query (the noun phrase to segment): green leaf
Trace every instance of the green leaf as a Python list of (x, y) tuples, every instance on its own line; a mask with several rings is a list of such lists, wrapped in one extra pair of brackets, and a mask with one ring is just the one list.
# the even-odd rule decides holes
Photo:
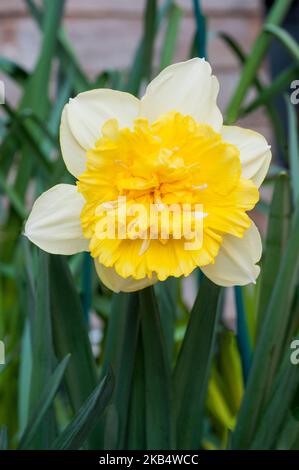
[(298, 66), (299, 64), (299, 46), (295, 39), (284, 29), (274, 24), (268, 24), (267, 21), (263, 28), (265, 32), (270, 33), (284, 45), (297, 64)]
[(8, 183), (5, 177), (2, 173), (1, 168), (0, 171), (0, 187), (4, 193), (5, 193), (9, 200), (16, 213), (21, 220), (23, 220), (27, 217), (28, 213), (27, 210), (24, 205), (18, 194), (12, 186), (8, 184)]
[[(60, 60), (62, 65), (67, 72), (71, 70), (73, 75), (74, 81), (74, 86), (77, 93), (88, 90), (90, 87), (89, 82), (82, 69), (77, 58), (70, 42), (68, 39), (64, 29), (61, 27), (58, 31), (57, 37), (58, 39), (59, 50)], [(45, 15), (40, 8), (37, 7), (35, 3), (31, 0), (25, 0), (28, 8), (33, 17), (42, 31), (43, 31)]]
[(143, 49), (143, 75), (149, 82), (152, 74), (152, 65), (154, 48), (155, 32), (156, 18), (157, 4), (157, 0), (147, 0), (145, 12), (144, 36)]
[(289, 355), (291, 353), (288, 351), (285, 359), (283, 362), (280, 373), (277, 375), (271, 396), (269, 398), (264, 412), (261, 417), (260, 424), (254, 437), (251, 449), (270, 449), (274, 448), (275, 443), (278, 438), (281, 427), (286, 418), (296, 391), (299, 385), (299, 369), (291, 363)]
[(264, 319), (254, 354), (254, 358), (249, 377), (235, 432), (232, 439), (232, 448), (237, 449), (245, 449), (249, 447), (253, 441), (262, 412), (271, 392), (273, 383), (282, 355), (282, 349), (289, 321), (299, 268), (299, 208), (297, 208), (293, 221), (288, 242), (275, 283), (272, 287), (272, 294), (265, 313)]
[[(153, 4), (157, 0), (147, 0), (147, 7), (144, 16), (144, 31), (145, 31), (147, 22), (147, 39), (145, 39), (145, 32), (144, 34), (137, 48), (129, 74), (125, 90), (137, 96), (138, 95), (142, 80), (144, 77), (145, 70), (144, 66), (145, 62), (145, 41), (147, 41), (147, 55), (151, 55), (153, 51), (153, 46), (150, 42), (154, 40), (154, 36), (158, 33), (160, 27), (172, 4), (172, 0), (166, 0), (159, 10), (157, 15), (155, 12), (156, 8)], [(151, 22), (155, 15), (155, 29), (153, 31)]]
[(211, 282), (205, 277), (201, 283), (195, 303), (191, 312), (188, 326), (174, 372), (174, 399), (176, 418), (177, 440), (177, 449), (198, 449), (200, 442), (204, 415), (203, 411), (205, 402), (216, 328), (220, 310), (218, 307), (220, 288)]
[(80, 449), (91, 434), (95, 427), (101, 415), (107, 406), (111, 398), (113, 390), (114, 382), (113, 376), (110, 371), (95, 389), (82, 406), (71, 422), (63, 432), (58, 437), (53, 444), (51, 448), (57, 450), (73, 450)]
[(180, 25), (182, 19), (183, 13), (182, 9), (178, 6), (174, 4), (170, 9), (167, 27), (164, 38), (160, 59), (160, 70), (162, 70), (166, 67), (171, 64), (174, 57), (176, 51), (176, 47)]
[(21, 66), (10, 59), (5, 57), (0, 57), (0, 71), (6, 74), (12, 79), (16, 81), (19, 85), (24, 86), (25, 83), (28, 77), (28, 72)]
[(259, 331), (264, 320), (268, 303), (272, 293), (275, 282), (283, 256), (288, 237), (290, 213), (291, 209), (290, 204), (290, 197), (289, 178), (286, 173), (281, 173), (277, 178), (275, 183), (270, 210), (267, 233), (261, 269), (260, 290), (258, 306), (257, 327), (257, 332)]
[(170, 277), (163, 282), (155, 285), (155, 290), (159, 306), (159, 311), (164, 312), (160, 319), (163, 333), (165, 339), (168, 356), (169, 363), (172, 364), (173, 360), (174, 345), (175, 325), (177, 308), (177, 304), (179, 300), (178, 295), (178, 279)]
[(30, 328), (29, 321), (28, 318), (23, 328), (23, 332), (21, 340), (20, 363), (18, 381), (18, 405), (19, 425), (19, 429), (21, 435), (27, 425), (29, 413), (30, 393), (30, 383), (32, 367), (32, 354), (31, 349)]
[[(123, 449), (127, 430), (129, 401), (131, 392), (133, 369), (135, 360), (140, 321), (138, 307), (138, 293), (129, 294), (121, 293), (114, 295), (111, 314), (108, 329), (106, 347), (104, 357), (104, 374), (108, 367), (112, 368), (115, 379), (115, 384), (112, 402), (114, 406), (118, 421), (118, 435), (114, 445), (110, 441), (110, 449)], [(105, 416), (105, 421), (110, 419), (109, 412), (106, 420)], [(107, 426), (107, 422), (102, 428), (104, 430)], [(105, 437), (102, 435), (102, 443)]]
[(198, 0), (193, 0), (193, 7), (196, 24), (195, 43), (197, 55), (199, 57), (206, 57), (207, 52), (206, 49), (206, 17), (203, 15), (200, 1)]
[(155, 297), (153, 287), (148, 287), (140, 292), (141, 327), (144, 355), (145, 381), (146, 433), (147, 449), (173, 449), (174, 443), (171, 391), (171, 373), (166, 350), (165, 340), (163, 336), (161, 324), (160, 315)]
[[(33, 410), (39, 401), (45, 383), (47, 383), (52, 373), (54, 365), (54, 357), (50, 308), (49, 275), (49, 255), (39, 250), (37, 277), (34, 308), (29, 314), (31, 339), (32, 357), (32, 366), (30, 396), (30, 409)], [(54, 430), (54, 414), (50, 411), (47, 417), (43, 422), (38, 434), (33, 444), (34, 448), (48, 448), (53, 438)]]
[[(226, 115), (226, 120), (227, 124), (231, 124), (235, 122), (238, 117), (240, 108), (247, 93), (257, 74), (259, 68), (264, 57), (267, 52), (271, 39), (270, 35), (265, 31), (258, 36), (250, 52), (250, 54), (242, 71), (238, 85), (229, 104)], [(277, 25), (281, 23), (289, 10), (292, 0), (276, 0), (272, 7), (270, 12), (266, 20), (266, 22), (273, 25)]]
[(126, 438), (125, 449), (136, 450), (144, 450), (146, 447), (146, 431), (144, 423), (146, 422), (145, 386), (144, 355), (142, 340), (141, 335), (139, 335), (137, 348), (137, 352), (135, 356), (134, 373), (132, 381), (129, 409), (129, 413), (128, 428)]
[(0, 450), (7, 450), (8, 446), (8, 439), (7, 428), (6, 426), (2, 426), (0, 430)]
[(291, 102), (289, 97), (286, 97), (286, 102), (288, 114), (288, 133), (289, 151), (290, 173), (292, 188), (293, 204), (295, 208), (299, 203), (299, 188), (298, 184), (299, 178), (299, 152), (298, 129), (298, 124), (296, 110), (295, 106)]
[(57, 367), (44, 388), (40, 395), (38, 403), (35, 407), (31, 417), (27, 426), (21, 438), (19, 445), (19, 449), (27, 449), (31, 447), (36, 435), (39, 431), (49, 409), (52, 405), (57, 392), (60, 386), (66, 369), (68, 365), (70, 359), (70, 355), (67, 355), (60, 363)]
[(97, 376), (94, 358), (93, 358), (87, 330), (83, 317), (83, 313), (81, 303), (72, 278), (65, 258), (61, 256), (50, 255), (50, 278), (51, 310), (54, 344), (56, 356), (61, 360), (66, 354), (71, 353), (71, 358), (70, 363), (66, 373), (66, 381), (68, 393), (73, 407), (76, 412), (79, 409), (90, 394), (94, 389), (97, 383)]
[(253, 100), (241, 111), (241, 115), (245, 115), (256, 110), (259, 106), (266, 105), (274, 98), (282, 92), (288, 90), (293, 79), (295, 79), (298, 75), (298, 67), (291, 66), (283, 71), (274, 79), (272, 83), (267, 86), (263, 86), (263, 87), (257, 97)]
[[(252, 82), (258, 92), (258, 96), (257, 101), (260, 96), (262, 100), (265, 94), (265, 103), (262, 103), (266, 106), (266, 110), (270, 120), (273, 127), (274, 133), (277, 141), (283, 154), (285, 154), (286, 148), (286, 140), (285, 131), (280, 118), (277, 111), (271, 101), (266, 99), (268, 98), (267, 91), (272, 86), (265, 86), (258, 77), (257, 75), (253, 77)], [(225, 42), (235, 54), (244, 68), (249, 59), (242, 49), (239, 43), (232, 37), (225, 33), (221, 32), (218, 33), (219, 37), (225, 41)], [(246, 109), (239, 109), (239, 115), (241, 116), (245, 114), (250, 111)]]

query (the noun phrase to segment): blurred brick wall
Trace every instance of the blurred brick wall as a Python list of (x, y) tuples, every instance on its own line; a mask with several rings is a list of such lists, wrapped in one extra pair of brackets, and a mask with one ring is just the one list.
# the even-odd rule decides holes
[[(130, 64), (142, 30), (142, 12), (145, 4), (144, 0), (66, 0), (65, 26), (72, 43), (86, 72), (93, 78), (103, 69), (119, 67), (124, 68)], [(218, 30), (231, 34), (241, 45), (248, 52), (260, 28), (262, 20), (261, 0), (202, 0), (203, 8), (208, 18), (209, 41), (208, 57), (213, 67), (214, 72), (220, 79), (221, 88), (219, 100), (221, 109), (224, 109), (237, 83), (240, 70), (237, 60), (224, 43), (213, 34)], [(13, 59), (30, 69), (34, 66), (40, 45), (40, 32), (27, 13), (24, 0), (0, 0), (0, 54)], [(187, 58), (194, 31), (194, 21), (192, 15), (191, 0), (176, 0), (185, 9), (177, 46), (175, 60), (183, 60)], [(269, 127), (263, 111), (259, 111), (241, 123), (260, 131), (271, 140)], [(7, 83), (7, 98), (15, 103), (18, 97), (18, 91), (11, 83)], [(163, 37), (163, 29), (157, 39), (157, 51)]]

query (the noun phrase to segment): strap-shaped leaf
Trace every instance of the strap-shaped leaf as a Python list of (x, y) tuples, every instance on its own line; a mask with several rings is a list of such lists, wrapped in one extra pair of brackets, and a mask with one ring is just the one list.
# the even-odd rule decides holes
[(220, 288), (211, 282), (205, 277), (201, 283), (195, 303), (191, 313), (189, 323), (179, 355), (174, 373), (174, 399), (176, 420), (177, 438), (177, 449), (195, 449), (199, 447), (203, 420), (203, 412), (206, 395), (216, 328), (218, 316), (220, 311), (218, 307)]
[(114, 384), (114, 379), (111, 371), (110, 370), (106, 376), (95, 389), (80, 409), (69, 425), (55, 441), (52, 446), (52, 449), (61, 450), (77, 450), (81, 448), (94, 429), (98, 421), (109, 402), (112, 395)]
[(260, 284), (260, 291), (258, 309), (257, 326), (258, 334), (265, 316), (267, 306), (272, 293), (273, 287), (280, 265), (288, 238), (290, 213), (291, 209), (290, 204), (290, 195), (289, 178), (286, 173), (281, 173), (276, 179), (271, 203), (267, 234), (266, 239), (262, 264)]
[(298, 277), (299, 265), (299, 208), (297, 208), (293, 221), (288, 242), (272, 292), (254, 354), (254, 358), (238, 420), (236, 428), (232, 440), (232, 448), (239, 449), (246, 449), (252, 444), (260, 419), (271, 392), (276, 373), (282, 357), (282, 349), (290, 317), (291, 307)]
[(42, 393), (41, 393), (39, 401), (32, 414), (32, 416), (24, 432), (19, 444), (19, 449), (28, 449), (30, 446), (40, 428), (41, 425), (49, 409), (52, 404), (63, 378), (66, 369), (70, 359), (70, 355), (67, 355), (56, 368), (49, 381), (44, 388)]
[(146, 433), (147, 449), (169, 449), (173, 448), (173, 430), (171, 390), (171, 377), (170, 366), (168, 359), (165, 341), (162, 330), (160, 316), (153, 288), (152, 286), (140, 291), (141, 326), (144, 355), (145, 384), (146, 428)]
[(2, 426), (0, 430), (0, 450), (6, 450), (8, 447), (8, 441), (7, 428), (6, 426)]
[(72, 406), (75, 412), (79, 410), (82, 405), (97, 385), (97, 374), (95, 362), (93, 357), (86, 324), (84, 320), (81, 302), (65, 258), (61, 256), (50, 255), (50, 277), (51, 309), (54, 345), (56, 356), (60, 359), (70, 352), (71, 358), (69, 366), (66, 372), (66, 385)]
[[(127, 428), (127, 424), (129, 416), (129, 400), (131, 392), (132, 381), (140, 322), (138, 307), (138, 293), (127, 294), (127, 293), (114, 294), (112, 309), (109, 324), (104, 361), (104, 371), (111, 366), (115, 377), (115, 384), (112, 402), (114, 406), (114, 409), (110, 407), (105, 416), (105, 423), (102, 427), (101, 434), (102, 434), (100, 442), (105, 448), (114, 449), (123, 449)], [(114, 433), (114, 442), (110, 439), (109, 447), (106, 447), (107, 439), (102, 432), (108, 433), (111, 437)], [(112, 432), (111, 426), (116, 427), (114, 423), (117, 418), (118, 434)]]

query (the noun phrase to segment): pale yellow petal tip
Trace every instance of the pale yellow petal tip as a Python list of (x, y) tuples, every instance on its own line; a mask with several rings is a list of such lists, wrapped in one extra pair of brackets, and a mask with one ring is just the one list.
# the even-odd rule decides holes
[(97, 274), (103, 284), (109, 289), (116, 293), (123, 292), (133, 292), (141, 290), (157, 282), (157, 278), (153, 274), (152, 278), (147, 277), (139, 280), (135, 279), (131, 276), (127, 278), (123, 278), (117, 273), (113, 267), (107, 267), (95, 260), (95, 266)]

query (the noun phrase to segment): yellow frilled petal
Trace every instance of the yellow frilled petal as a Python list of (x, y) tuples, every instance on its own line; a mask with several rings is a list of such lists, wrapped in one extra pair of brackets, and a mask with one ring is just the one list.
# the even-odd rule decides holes
[[(191, 116), (185, 116), (177, 112), (170, 112), (151, 124), (145, 119), (136, 119), (132, 129), (126, 128), (120, 129), (116, 120), (109, 120), (102, 129), (102, 136), (96, 143), (95, 147), (87, 152), (87, 169), (79, 178), (78, 187), (86, 202), (81, 214), (81, 222), (85, 236), (90, 239), (89, 248), (92, 256), (103, 266), (114, 269), (116, 273), (124, 279), (131, 278), (137, 280), (150, 279), (154, 276), (159, 280), (164, 280), (170, 276), (187, 276), (198, 266), (206, 266), (214, 263), (222, 243), (222, 238), (229, 234), (241, 238), (250, 225), (250, 220), (246, 212), (254, 207), (258, 199), (258, 191), (252, 181), (241, 176), (242, 170), (238, 147), (223, 141), (222, 137), (209, 126), (197, 123)], [(201, 247), (186, 249), (186, 240), (184, 236), (178, 239), (175, 235), (176, 225), (169, 229), (167, 240), (162, 236), (163, 220), (161, 216), (157, 239), (152, 239), (150, 231), (151, 225), (149, 219), (151, 205), (158, 205), (165, 215), (167, 206), (174, 204), (182, 208), (185, 203), (190, 205), (192, 214), (195, 214), (194, 207), (199, 203), (203, 208), (203, 234)], [(117, 205), (119, 196), (126, 198), (126, 208), (125, 236), (122, 240), (116, 235), (121, 223)], [(116, 231), (112, 235), (103, 236), (108, 213), (114, 221)], [(130, 209), (136, 203), (141, 204), (145, 211), (141, 218), (133, 218)], [(134, 238), (134, 232), (138, 226), (138, 236)]]
[(100, 241), (91, 242), (90, 246), (92, 255), (98, 261), (101, 266), (113, 267), (116, 273), (124, 279), (133, 278), (140, 281), (146, 278), (150, 281), (151, 279), (163, 281), (170, 276), (179, 277), (183, 275), (187, 276), (194, 270), (196, 266), (205, 265), (213, 261), (218, 252), (220, 245), (221, 237), (216, 238), (208, 233), (205, 238), (203, 247), (199, 250), (185, 250), (183, 240), (168, 240), (165, 244), (157, 240), (149, 240), (146, 249), (143, 253), (145, 240), (109, 240), (105, 239)]

